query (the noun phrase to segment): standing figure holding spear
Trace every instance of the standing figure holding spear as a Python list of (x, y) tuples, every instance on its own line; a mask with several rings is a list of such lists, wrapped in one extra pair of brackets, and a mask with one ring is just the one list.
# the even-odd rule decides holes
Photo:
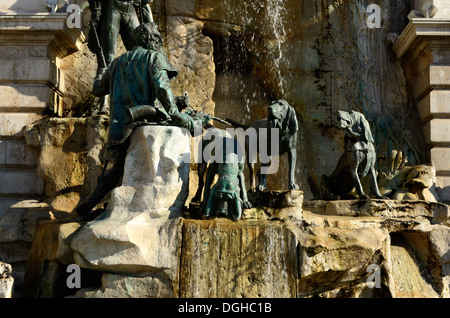
[[(134, 32), (137, 27), (144, 23), (153, 22), (152, 14), (149, 3), (154, 0), (88, 0), (89, 6), (92, 13), (91, 17), (90, 30), (88, 38), (88, 46), (91, 51), (96, 54), (98, 65), (97, 75), (101, 74), (111, 63), (116, 56), (117, 42), (118, 35), (120, 34), (126, 50), (129, 51), (135, 46)], [(100, 99), (100, 113), (109, 114), (109, 106), (106, 98)]]

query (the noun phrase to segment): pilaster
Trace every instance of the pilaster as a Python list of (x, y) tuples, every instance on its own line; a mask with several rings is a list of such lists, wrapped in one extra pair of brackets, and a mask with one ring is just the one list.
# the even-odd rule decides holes
[(398, 58), (402, 60), (402, 64), (407, 78), (412, 97), (417, 108), (423, 125), (422, 127), (429, 151), (428, 156), (436, 167), (437, 185), (441, 201), (450, 203), (450, 79), (450, 18), (413, 18), (395, 43), (394, 48)]
[(36, 170), (38, 154), (28, 148), (22, 135), (22, 128), (43, 117), (44, 111), (49, 111), (57, 115), (62, 115), (64, 92), (64, 77), (59, 62), (66, 56), (79, 50), (84, 39), (84, 35), (76, 28), (68, 28), (66, 21), (67, 13), (23, 12), (4, 11), (0, 15), (0, 181), (0, 218), (11, 204), (26, 199), (44, 196), (44, 183)]

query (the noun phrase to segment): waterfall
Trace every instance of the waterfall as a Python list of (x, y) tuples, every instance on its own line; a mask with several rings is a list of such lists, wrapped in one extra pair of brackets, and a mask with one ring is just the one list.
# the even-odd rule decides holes
[(284, 56), (283, 51), (283, 45), (286, 41), (287, 31), (285, 27), (284, 20), (287, 13), (287, 9), (285, 5), (286, 0), (267, 0), (265, 9), (266, 13), (266, 17), (268, 20), (268, 24), (270, 27), (270, 31), (274, 37), (272, 43), (272, 52), (273, 64), (272, 68), (277, 77), (278, 87), (280, 91), (282, 98), (285, 94), (285, 86), (284, 84), (286, 80), (282, 73), (281, 66), (282, 68), (282, 62), (287, 63), (287, 61), (283, 61)]
[[(223, 21), (229, 28), (229, 35), (221, 39), (219, 44), (221, 49), (220, 60), (216, 60), (216, 64), (222, 70), (229, 74), (234, 74), (244, 71), (251, 63), (248, 54), (254, 57), (267, 70), (268, 78), (262, 78), (262, 82), (268, 87), (270, 92), (280, 98), (284, 98), (286, 93), (286, 85), (287, 81), (285, 71), (290, 62), (286, 59), (286, 40), (289, 32), (286, 21), (288, 15), (287, 0), (257, 0), (238, 2), (231, 0), (223, 0), (223, 9), (226, 14)], [(251, 111), (250, 100), (256, 96), (245, 89), (247, 83), (243, 82), (239, 93), (248, 99), (246, 105), (247, 111)], [(234, 29), (231, 25), (240, 26)]]
[[(242, 25), (251, 27), (261, 34), (258, 35), (265, 41), (264, 46), (265, 52), (261, 52), (261, 47), (251, 53), (258, 55), (261, 54), (266, 54), (267, 63), (274, 78), (268, 79), (275, 82), (281, 99), (285, 94), (285, 87), (286, 79), (282, 71), (288, 63), (288, 60), (284, 60), (285, 56), (284, 52), (285, 48), (284, 46), (289, 30), (286, 29), (286, 18), (288, 14), (288, 10), (286, 6), (286, 0), (258, 0), (254, 1), (249, 1), (245, 3)], [(256, 40), (253, 33), (251, 42)]]

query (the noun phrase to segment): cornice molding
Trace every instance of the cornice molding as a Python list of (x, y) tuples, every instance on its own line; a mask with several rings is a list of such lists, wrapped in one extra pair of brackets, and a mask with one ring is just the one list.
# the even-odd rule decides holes
[(429, 39), (436, 43), (436, 39), (440, 44), (450, 47), (450, 19), (424, 18), (413, 18), (396, 41), (393, 46), (394, 51), (399, 59), (403, 57), (406, 53), (416, 46), (421, 49), (425, 49), (424, 46), (417, 44)]
[(85, 36), (78, 28), (69, 28), (66, 22), (68, 14), (64, 13), (57, 13), (53, 14), (49, 13), (23, 14), (0, 14), (0, 43), (37, 43), (43, 41), (48, 41), (53, 51), (59, 58), (63, 58), (68, 55), (80, 50), (85, 40)]

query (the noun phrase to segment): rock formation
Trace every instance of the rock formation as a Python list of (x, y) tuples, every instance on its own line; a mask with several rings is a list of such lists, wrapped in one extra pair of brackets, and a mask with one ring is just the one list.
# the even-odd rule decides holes
[[(35, 290), (34, 296), (58, 296), (57, 280), (64, 280), (65, 268), (74, 261), (100, 275), (87, 286), (77, 291), (75, 297), (328, 297), (450, 297), (448, 250), (450, 246), (448, 206), (438, 203), (373, 200), (365, 201), (297, 201), (294, 205), (283, 207), (258, 207), (245, 211), (242, 220), (235, 222), (226, 218), (199, 220), (182, 218), (157, 221), (161, 225), (158, 236), (152, 236), (155, 219), (145, 218), (141, 212), (127, 225), (118, 225), (113, 219), (101, 218), (86, 225), (69, 221), (54, 221), (42, 223), (33, 246), (26, 282), (27, 290)], [(100, 228), (101, 223), (104, 231), (108, 229), (112, 235), (103, 236), (102, 250), (81, 246), (91, 240), (95, 241), (95, 236), (85, 236), (89, 229)], [(90, 261), (86, 263), (77, 256), (81, 249)], [(92, 277), (89, 271), (81, 274)], [(40, 267), (47, 263), (54, 266)], [(68, 295), (76, 292), (65, 290)], [(81, 242), (83, 235), (87, 240)], [(118, 233), (124, 233), (119, 239)]]
[(179, 253), (182, 209), (188, 196), (190, 149), (190, 133), (177, 127), (150, 126), (137, 128), (132, 135), (125, 164), (122, 186), (115, 188), (112, 192), (106, 212), (94, 221), (85, 225), (70, 241), (70, 246), (75, 252), (73, 256), (77, 264), (86, 268), (116, 273), (126, 273), (131, 276), (135, 274), (156, 271), (173, 281), (176, 273)]

